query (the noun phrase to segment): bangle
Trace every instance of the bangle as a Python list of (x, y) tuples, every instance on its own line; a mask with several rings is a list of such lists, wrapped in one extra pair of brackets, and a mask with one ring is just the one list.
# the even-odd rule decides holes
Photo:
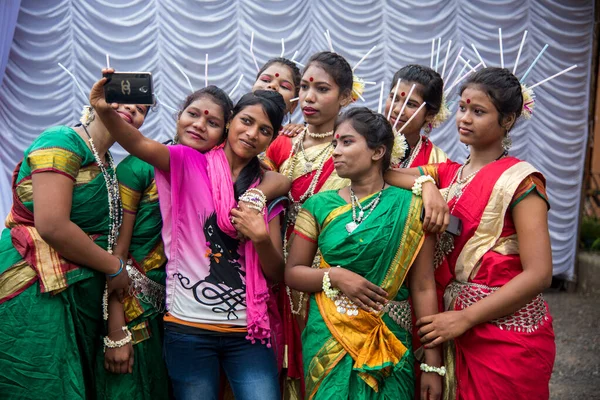
[(116, 341), (111, 340), (108, 336), (105, 336), (103, 340), (104, 342), (104, 351), (106, 351), (106, 348), (119, 348), (124, 346), (132, 341), (132, 335), (127, 326), (122, 326), (122, 331), (126, 333), (126, 337), (120, 340)]
[(339, 289), (331, 287), (331, 283), (330, 279), (329, 274), (330, 271), (325, 271), (323, 276), (322, 289), (326, 296), (327, 297), (332, 300), (335, 300), (337, 296), (338, 296), (340, 292)]
[(445, 366), (437, 367), (429, 366), (429, 365), (425, 363), (421, 363), (420, 366), (420, 370), (424, 372), (432, 372), (436, 373), (441, 376), (445, 376), (446, 372)]
[(422, 187), (423, 183), (427, 182), (431, 182), (435, 185), (436, 183), (432, 176), (426, 175), (421, 175), (415, 179), (412, 189), (413, 194), (417, 196), (421, 196), (422, 194)]
[(266, 201), (267, 203), (266, 197), (263, 192), (259, 189), (255, 188), (250, 188), (245, 192), (241, 195), (238, 202), (242, 202), (248, 203), (248, 207), (257, 211), (263, 213), (266, 206)]
[(118, 258), (120, 265), (119, 269), (116, 273), (112, 274), (106, 274), (108, 278), (113, 278), (117, 276), (122, 272), (124, 267), (124, 261), (123, 263), (122, 259)]

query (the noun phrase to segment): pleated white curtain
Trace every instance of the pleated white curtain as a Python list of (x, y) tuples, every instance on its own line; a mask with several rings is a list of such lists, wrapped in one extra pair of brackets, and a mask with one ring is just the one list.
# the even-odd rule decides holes
[[(0, 149), (1, 214), (6, 215), (10, 201), (9, 176), (25, 149), (39, 133), (49, 126), (75, 123), (86, 98), (57, 64), (61, 62), (74, 73), (87, 91), (99, 76), (107, 52), (111, 57), (111, 65), (121, 71), (147, 70), (154, 74), (157, 95), (163, 104), (150, 114), (142, 130), (151, 137), (164, 140), (174, 135), (174, 113), (166, 106), (177, 107), (190, 90), (176, 63), (188, 74), (194, 89), (204, 86), (205, 54), (209, 54), (209, 82), (230, 91), (242, 73), (245, 77), (233, 100), (249, 89), (257, 73), (248, 50), (251, 32), (255, 32), (254, 48), (259, 64), (281, 53), (281, 38), (285, 38), (285, 56), (290, 57), (298, 50), (297, 60), (304, 63), (311, 54), (328, 48), (323, 31), (330, 29), (334, 48), (354, 65), (373, 45), (378, 46), (356, 72), (367, 81), (385, 82), (387, 92), (393, 72), (407, 63), (430, 64), (431, 39), (442, 37), (437, 71), (442, 71), (448, 40), (453, 40), (446, 75), (460, 48), (464, 46), (463, 55), (474, 65), (479, 62), (470, 45), (474, 42), (487, 65), (500, 65), (498, 28), (502, 28), (505, 66), (513, 67), (524, 29), (529, 32), (516, 73), (521, 76), (546, 42), (550, 46), (528, 77), (527, 83), (533, 84), (573, 64), (580, 67), (536, 89), (537, 107), (532, 120), (522, 123), (514, 132), (513, 154), (530, 162), (546, 175), (551, 206), (550, 223), (555, 274), (572, 277), (577, 237), (577, 226), (583, 165), (586, 146), (594, 2), (589, 0), (563, 2), (546, 0), (472, 0), (386, 1), (368, 0), (282, 0), (274, 1), (226, 0), (205, 1), (175, 0), (131, 0), (115, 2), (100, 0), (73, 1), (67, 0), (22, 0), (7, 68), (0, 91), (0, 132), (3, 143)], [(468, 151), (458, 141), (452, 117), (445, 125), (432, 133), (432, 139), (456, 160), (463, 161)], [(379, 86), (367, 86), (364, 105), (377, 109)], [(454, 92), (449, 98), (453, 113), (457, 110)], [(460, 62), (449, 80), (454, 80), (462, 66)], [(124, 152), (117, 148), (114, 152), (121, 158)]]

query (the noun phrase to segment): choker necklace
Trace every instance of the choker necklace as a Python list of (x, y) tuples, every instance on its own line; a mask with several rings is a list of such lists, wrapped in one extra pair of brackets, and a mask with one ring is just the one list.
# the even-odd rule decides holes
[(322, 133), (313, 133), (308, 130), (308, 127), (305, 127), (305, 131), (308, 136), (312, 138), (319, 139), (325, 138), (333, 135), (334, 131), (333, 130), (328, 132)]
[[(350, 234), (357, 229), (359, 225), (367, 219), (372, 213), (378, 204), (382, 195), (385, 185), (385, 181), (383, 185), (377, 196), (373, 200), (363, 207), (354, 192), (351, 186), (350, 189), (350, 194), (352, 209), (352, 217), (353, 221), (346, 224), (346, 229), (349, 235)], [(356, 211), (357, 207), (359, 209), (358, 216)], [(368, 211), (367, 215), (364, 214)]]

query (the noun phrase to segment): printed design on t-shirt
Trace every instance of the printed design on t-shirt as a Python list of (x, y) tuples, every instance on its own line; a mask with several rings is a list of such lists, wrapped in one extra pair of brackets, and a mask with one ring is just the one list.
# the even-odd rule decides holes
[(205, 255), (209, 260), (209, 274), (197, 283), (190, 285), (190, 279), (179, 273), (174, 274), (185, 289), (191, 290), (196, 301), (211, 308), (214, 313), (225, 314), (228, 320), (234, 320), (240, 317), (235, 313), (246, 308), (245, 292), (246, 294), (245, 274), (238, 260), (240, 256), (238, 252), (240, 241), (222, 232), (217, 223), (216, 213), (213, 212), (203, 223), (207, 249)]

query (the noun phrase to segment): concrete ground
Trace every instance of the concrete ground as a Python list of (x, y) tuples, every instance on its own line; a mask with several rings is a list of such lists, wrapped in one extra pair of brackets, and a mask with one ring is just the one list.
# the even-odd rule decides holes
[(551, 400), (592, 399), (600, 399), (600, 295), (588, 296), (577, 293), (569, 293), (562, 291), (551, 291), (544, 294), (555, 322), (553, 324), (555, 330), (557, 351), (555, 364), (550, 386)]

